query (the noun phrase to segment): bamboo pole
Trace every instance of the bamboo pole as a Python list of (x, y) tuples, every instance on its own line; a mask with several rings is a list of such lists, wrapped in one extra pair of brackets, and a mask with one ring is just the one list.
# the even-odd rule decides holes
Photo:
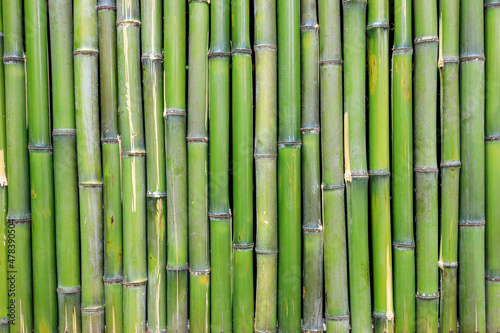
[(486, 189), (486, 221), (486, 263), (486, 326), (487, 332), (500, 332), (500, 260), (498, 256), (500, 249), (498, 239), (500, 232), (500, 212), (498, 204), (500, 198), (498, 194), (498, 184), (500, 184), (500, 119), (499, 115), (500, 109), (500, 60), (499, 56), (500, 52), (500, 1), (490, 0), (485, 2), (485, 26), (486, 76), (486, 88), (485, 131)]
[(351, 327), (353, 332), (367, 332), (371, 330), (371, 307), (368, 232), (368, 179), (366, 149), (365, 120), (365, 55), (366, 0), (349, 0), (343, 2), (344, 60), (344, 138), (345, 176), (347, 191), (347, 221), (350, 291), (351, 319)]
[(315, 332), (323, 330), (323, 229), (321, 215), (320, 160), (319, 80), (319, 27), (317, 19), (317, 10), (316, 1), (306, 0), (301, 0), (301, 28), (301, 82), (302, 102), (301, 106), (302, 158), (302, 221), (303, 243), (304, 248), (302, 274), (303, 321), (302, 330)]
[(257, 259), (256, 266), (255, 332), (277, 332), (277, 268), (278, 258), (277, 215), (278, 211), (277, 206), (277, 61), (276, 30), (276, 2), (272, 0), (255, 0), (254, 5), (254, 21), (255, 83), (255, 142), (254, 146), (256, 197), (256, 246), (255, 250)]
[(416, 285), (417, 289), (416, 298), (416, 326), (417, 332), (438, 332), (438, 266), (438, 177), (436, 139), (436, 109), (437, 87), (437, 57), (438, 47), (437, 24), (437, 3), (433, 0), (415, 0), (414, 5), (415, 28), (414, 51), (415, 49), (414, 62), (414, 139), (415, 205), (416, 236), (417, 240), (416, 249), (417, 253), (416, 264), (417, 276)]
[(207, 185), (208, 151), (207, 123), (208, 109), (208, 64), (209, 6), (208, 1), (202, 0), (189, 1), (188, 7), (189, 13), (188, 79), (187, 132), (188, 198), (189, 259), (190, 283), (190, 332), (210, 332), (210, 263)]
[(324, 268), (325, 290), (325, 308), (326, 328), (328, 333), (339, 332), (349, 333), (349, 308), (346, 231), (345, 222), (345, 199), (343, 144), (342, 52), (341, 29), (341, 9), (340, 0), (318, 0), (320, 51), (319, 57), (320, 71), (320, 86), (322, 181), (322, 212), (324, 232)]
[(278, 208), (279, 226), (278, 230), (279, 240), (278, 275), (278, 320), (280, 332), (297, 332), (301, 330), (301, 190), (301, 166), (300, 109), (301, 105), (300, 84), (300, 0), (277, 0), (278, 42), (278, 107), (279, 113), (278, 122)]
[(485, 198), (484, 117), (485, 69), (484, 46), (484, 22), (483, 1), (465, 0), (461, 3), (460, 20), (460, 45), (459, 49), (460, 63), (460, 93), (461, 151), (462, 163), (460, 179), (459, 238), (459, 308), (460, 328), (461, 332), (485, 332), (485, 269), (484, 262), (485, 250), (484, 246), (485, 236)]
[(166, 234), (166, 185), (165, 148), (163, 118), (163, 84), (162, 29), (162, 13), (160, 0), (142, 0), (141, 4), (142, 38), (142, 54), (141, 58), (142, 68), (145, 126), (147, 177), (147, 240), (148, 262), (147, 307), (147, 318), (148, 332), (164, 332), (167, 326), (166, 311), (166, 257), (167, 253)]
[(440, 213), (441, 227), (439, 265), (441, 276), (440, 322), (441, 332), (457, 332), (457, 282), (458, 228), (460, 161), (460, 124), (459, 101), (459, 64), (458, 60), (459, 36), (459, 1), (453, 0), (440, 0), (440, 32), (439, 57), (438, 66), (440, 70), (441, 94), (441, 205)]
[(78, 197), (78, 183), (76, 141), (73, 63), (73, 26), (72, 22), (73, 10), (71, 1), (51, 0), (48, 4), (49, 8), (52, 94), (53, 130), (52, 134), (53, 146), (56, 240), (57, 275), (58, 281), (57, 289), (59, 316), (58, 324), (60, 333), (68, 332), (75, 333), (81, 332), (81, 314), (80, 259)]
[(97, 9), (98, 13), (99, 32), (100, 90), (101, 124), (101, 137), (103, 176), (103, 195), (104, 241), (105, 245), (104, 262), (104, 277), (106, 330), (115, 333), (121, 333), (123, 329), (123, 298), (122, 231), (121, 179), (120, 168), (120, 148), (118, 136), (117, 92), (116, 35), (116, 2), (112, 0), (99, 0)]
[(104, 332), (104, 293), (103, 280), (102, 191), (101, 155), (99, 137), (98, 75), (98, 34), (96, 4), (96, 0), (79, 0), (74, 2), (74, 70), (75, 92), (75, 106), (77, 137), (77, 151), (79, 190), (81, 256), (82, 276), (82, 332)]
[(415, 332), (415, 247), (413, 221), (413, 153), (412, 100), (412, 59), (413, 55), (412, 40), (412, 8), (410, 0), (399, 0), (394, 2), (394, 41), (392, 71), (392, 161), (393, 229), (393, 259), (395, 332)]
[(187, 270), (188, 266), (187, 221), (187, 210), (186, 143), (185, 139), (186, 135), (186, 2), (182, 0), (171, 1), (164, 0), (164, 53), (171, 56), (166, 57), (164, 61), (165, 79), (165, 138), (166, 144), (167, 230), (167, 327), (169, 332), (188, 333), (188, 309)]
[[(212, 0), (210, 7), (210, 37), (209, 70), (210, 137), (209, 154), (210, 158), (209, 169), (209, 207), (210, 229), (211, 287), (211, 329), (216, 332), (230, 332), (232, 325), (232, 294), (232, 272), (231, 261), (232, 257), (231, 238), (231, 216), (229, 205), (228, 165), (229, 161), (229, 114), (230, 92), (229, 80), (230, 70), (230, 0)], [(240, 195), (235, 177), (233, 191), (235, 196)], [(237, 155), (235, 155), (234, 172), (237, 172)], [(237, 108), (234, 113), (235, 120), (239, 115)], [(235, 266), (243, 258), (235, 258)], [(244, 149), (244, 146), (238, 147), (234, 143), (235, 149)], [(235, 275), (235, 294), (237, 280)], [(234, 205), (239, 206), (235, 199)], [(241, 215), (245, 216), (244, 210)], [(237, 136), (232, 135), (237, 140)]]

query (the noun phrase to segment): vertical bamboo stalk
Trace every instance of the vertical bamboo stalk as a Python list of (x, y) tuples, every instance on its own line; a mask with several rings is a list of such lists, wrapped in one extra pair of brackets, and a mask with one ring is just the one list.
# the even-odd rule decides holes
[(123, 298), (122, 231), (121, 179), (120, 168), (120, 149), (118, 135), (117, 90), (116, 38), (116, 2), (112, 0), (99, 0), (97, 9), (98, 13), (99, 32), (100, 90), (102, 161), (103, 167), (103, 194), (104, 242), (105, 246), (104, 261), (104, 277), (106, 330), (115, 333), (121, 333), (123, 329)]
[(371, 330), (371, 306), (368, 229), (368, 174), (367, 169), (365, 115), (365, 74), (366, 46), (365, 42), (366, 12), (366, 0), (349, 0), (343, 2), (344, 60), (344, 138), (345, 176), (347, 191), (347, 221), (349, 266), (351, 317), (352, 332), (367, 332)]
[(324, 232), (325, 315), (327, 332), (349, 332), (349, 308), (346, 231), (345, 220), (345, 199), (343, 144), (343, 123), (342, 72), (341, 9), (340, 0), (318, 0), (320, 51), (319, 57), (320, 71), (321, 146), (322, 188), (322, 209)]
[(255, 0), (254, 5), (254, 21), (255, 83), (255, 143), (254, 147), (255, 169), (256, 199), (256, 218), (257, 222), (256, 245), (257, 268), (256, 285), (255, 332), (276, 332), (277, 326), (277, 266), (278, 258), (277, 215), (278, 211), (277, 206), (277, 56), (276, 33), (276, 2), (272, 0)]
[(50, 36), (52, 81), (53, 143), (56, 243), (58, 288), (59, 332), (66, 332), (77, 333), (81, 331), (81, 305), (79, 223), (78, 204), (78, 183), (76, 141), (73, 64), (73, 46), (72, 1), (60, 0), (50, 0), (49, 5)]
[(412, 82), (412, 59), (413, 55), (412, 40), (412, 11), (411, 0), (399, 0), (394, 2), (394, 43), (392, 65), (392, 165), (393, 221), (393, 259), (395, 332), (415, 332), (415, 247), (413, 221), (413, 171)]
[(165, 134), (166, 148), (167, 236), (167, 326), (169, 332), (177, 332), (188, 333), (188, 292), (187, 288), (188, 248), (187, 239), (188, 235), (187, 214), (186, 139), (186, 2), (182, 0), (164, 0), (164, 54), (171, 55), (164, 59), (165, 81)]
[(190, 302), (190, 331), (203, 333), (210, 331), (210, 266), (208, 208), (207, 196), (208, 140), (207, 126), (208, 106), (208, 59), (209, 15), (209, 2), (204, 0), (189, 1), (189, 38), (188, 71), (187, 138), (188, 184), (188, 218), (189, 240)]
[(496, 0), (490, 0), (485, 2), (485, 37), (486, 65), (486, 88), (485, 131), (486, 189), (486, 221), (486, 263), (486, 326), (487, 332), (500, 332), (500, 259), (497, 255), (500, 251), (500, 245), (498, 241), (500, 233), (500, 216), (498, 186), (500, 182), (500, 69), (500, 2)]
[(301, 0), (301, 82), (302, 102), (301, 106), (302, 158), (302, 225), (304, 253), (302, 270), (303, 282), (302, 286), (303, 310), (303, 321), (302, 330), (315, 332), (323, 329), (323, 229), (321, 217), (320, 158), (319, 81), (319, 39), (316, 1), (306, 0)]
[(96, 4), (96, 0), (77, 0), (74, 4), (74, 69), (75, 91), (75, 104), (77, 139), (77, 152), (79, 187), (82, 280), (82, 332), (104, 332), (104, 301), (103, 272), (102, 182), (99, 125), (98, 87), (98, 34)]
[(437, 61), (438, 44), (437, 27), (437, 4), (435, 0), (414, 0), (415, 31), (414, 84), (414, 162), (416, 202), (415, 207), (416, 233), (417, 242), (416, 247), (417, 254), (416, 263), (417, 277), (416, 284), (417, 288), (416, 299), (416, 326), (417, 332), (438, 332), (438, 266), (438, 178), (436, 136)]
[(459, 306), (460, 332), (486, 332), (485, 303), (484, 259), (485, 253), (485, 195), (484, 118), (485, 96), (484, 19), (483, 2), (475, 0), (464, 0), (461, 5), (460, 18), (460, 44), (459, 48), (460, 64), (460, 92), (461, 150), (462, 164), (460, 178), (459, 239)]
[(441, 94), (441, 205), (440, 213), (441, 227), (439, 264), (441, 275), (440, 324), (442, 332), (457, 332), (457, 285), (458, 227), (460, 164), (460, 124), (459, 101), (459, 63), (458, 59), (459, 39), (459, 1), (453, 0), (440, 0), (440, 45), (438, 66), (440, 70)]

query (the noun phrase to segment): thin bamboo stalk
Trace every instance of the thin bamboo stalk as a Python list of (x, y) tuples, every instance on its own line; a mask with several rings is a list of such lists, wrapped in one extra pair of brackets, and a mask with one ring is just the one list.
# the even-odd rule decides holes
[(101, 156), (100, 145), (99, 122), (98, 87), (98, 34), (96, 4), (96, 0), (79, 0), (74, 2), (74, 62), (75, 104), (77, 139), (77, 151), (79, 191), (81, 254), (82, 276), (82, 332), (104, 332), (105, 325), (104, 320), (103, 254), (102, 187)]
[(276, 20), (276, 2), (272, 0), (255, 0), (254, 5), (254, 21), (255, 83), (255, 138), (254, 153), (255, 163), (256, 209), (257, 230), (256, 235), (256, 281), (255, 332), (276, 332), (277, 328), (277, 265), (278, 261), (277, 212), (277, 71)]
[(320, 157), (320, 127), (319, 104), (319, 38), (316, 1), (306, 0), (301, 0), (301, 57), (302, 107), (301, 111), (302, 153), (302, 221), (303, 243), (304, 248), (302, 273), (303, 279), (302, 291), (303, 305), (303, 322), (302, 329), (306, 331), (318, 331), (323, 329), (323, 229), (321, 216)]
[(72, 1), (50, 0), (49, 5), (51, 64), (53, 130), (52, 135), (53, 147), (56, 239), (56, 249), (58, 288), (57, 290), (59, 314), (59, 333), (69, 332), (76, 333), (81, 331), (80, 245), (79, 240), (78, 186), (75, 117), (73, 51)]
[(486, 73), (486, 88), (485, 131), (486, 189), (486, 218), (487, 222), (486, 227), (486, 291), (486, 326), (487, 332), (500, 332), (500, 260), (498, 256), (500, 245), (498, 241), (500, 233), (500, 218), (498, 186), (500, 182), (500, 87), (500, 35), (500, 2), (496, 0), (488, 0), (485, 4), (485, 48), (487, 61), (485, 65)]
[(342, 72), (341, 9), (340, 0), (318, 0), (320, 51), (319, 57), (320, 71), (321, 146), (322, 188), (322, 209), (324, 233), (325, 313), (327, 332), (349, 332), (349, 306), (346, 233), (345, 218), (345, 198), (343, 144), (343, 123)]
[(459, 1), (453, 0), (440, 0), (440, 46), (438, 66), (440, 70), (441, 94), (441, 202), (440, 216), (441, 222), (439, 265), (441, 275), (440, 322), (441, 332), (457, 332), (457, 285), (458, 227), (460, 164), (460, 124), (459, 101), (459, 64), (458, 60), (459, 38)]
[(187, 214), (186, 139), (186, 2), (182, 0), (164, 0), (164, 52), (170, 56), (165, 58), (164, 62), (165, 78), (165, 130), (166, 152), (167, 212), (167, 326), (169, 332), (188, 333), (188, 309), (187, 270), (188, 266), (187, 221)]
[(190, 291), (190, 331), (203, 333), (210, 331), (210, 266), (209, 233), (207, 192), (208, 144), (207, 122), (208, 110), (208, 62), (209, 8), (208, 1), (189, 1), (189, 32), (188, 77), (187, 138), (188, 184), (188, 212)]
[(393, 50), (392, 77), (392, 181), (393, 205), (393, 259), (395, 332), (415, 332), (415, 246), (413, 224), (413, 156), (413, 152), (412, 113), (412, 58), (413, 53), (412, 42), (412, 13), (410, 0), (397, 0), (394, 5), (395, 10), (394, 46)]
[(459, 48), (460, 64), (460, 90), (461, 150), (462, 164), (460, 178), (459, 232), (459, 306), (460, 332), (486, 332), (485, 297), (485, 246), (485, 145), (484, 141), (485, 75), (484, 40), (484, 14), (482, 1), (465, 0), (461, 2), (460, 21), (460, 44)]
[(232, 36), (232, 126), (233, 198), (233, 212), (234, 224), (233, 247), (234, 264), (233, 283), (234, 288), (233, 301), (234, 332), (253, 332), (254, 326), (254, 241), (254, 226), (253, 175), (254, 171), (253, 158), (253, 113), (252, 62), (250, 38), (250, 25), (249, 0), (231, 0), (232, 20), (231, 32)]
[(348, 242), (351, 318), (352, 332), (367, 332), (371, 330), (371, 307), (368, 230), (368, 179), (366, 150), (365, 117), (365, 63), (366, 57), (365, 46), (366, 8), (367, 4), (365, 0), (349, 0), (343, 2), (344, 60), (344, 134), (345, 178), (347, 190), (347, 222)]
[(438, 332), (438, 306), (439, 302), (438, 279), (438, 180), (436, 128), (437, 68), (438, 41), (437, 30), (437, 3), (433, 0), (414, 0), (415, 31), (414, 82), (414, 162), (416, 201), (415, 208), (416, 234), (417, 241), (416, 248), (417, 254), (416, 263), (417, 277), (416, 284), (417, 288), (416, 299), (416, 332)]
[(118, 136), (117, 92), (116, 35), (116, 2), (112, 0), (99, 0), (97, 9), (98, 13), (99, 32), (100, 90), (102, 161), (103, 169), (103, 208), (105, 248), (104, 259), (104, 277), (106, 330), (115, 333), (121, 333), (123, 329), (123, 270), (122, 259), (123, 249), (122, 238), (123, 226), (122, 221), (120, 155), (120, 146)]

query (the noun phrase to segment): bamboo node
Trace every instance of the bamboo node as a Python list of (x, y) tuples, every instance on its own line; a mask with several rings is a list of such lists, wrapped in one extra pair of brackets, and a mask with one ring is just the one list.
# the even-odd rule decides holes
[(301, 31), (319, 31), (319, 24), (312, 25), (308, 24), (304, 24), (306, 25), (301, 25), (300, 28)]
[(3, 63), (6, 64), (13, 63), (17, 63), (24, 64), (25, 60), (24, 57), (12, 56), (6, 56), (8, 57), (3, 57)]
[(276, 45), (268, 44), (257, 44), (252, 48), (254, 48), (254, 52), (257, 52), (259, 50), (264, 50), (277, 51), (277, 47)]
[(497, 283), (500, 282), (500, 277), (496, 277), (485, 275), (485, 280), (491, 282)]
[(30, 224), (31, 222), (31, 217), (23, 218), (12, 218), (8, 217), (7, 216), (6, 221), (8, 224), (17, 225)]
[(230, 52), (214, 51), (212, 53), (212, 51), (208, 53), (208, 58), (228, 58), (232, 55), (231, 54)]
[(320, 128), (301, 128), (302, 135), (303, 134), (308, 134), (306, 133), (315, 134), (319, 134), (320, 132)]
[(108, 285), (112, 285), (121, 284), (123, 283), (123, 279), (122, 277), (112, 278), (107, 278), (103, 277), (103, 283)]
[(253, 250), (254, 246), (254, 243), (242, 244), (234, 244), (233, 242), (232, 246), (233, 250), (240, 251), (249, 251)]
[(273, 159), (277, 158), (277, 154), (270, 154), (256, 153), (255, 155), (254, 153), (254, 158), (257, 159), (264, 159), (266, 158)]
[(447, 58), (442, 58), (441, 60), (443, 64), (443, 65), (447, 63), (459, 63), (459, 58), (457, 57), (445, 57)]
[(167, 193), (165, 192), (153, 191), (149, 191), (146, 193), (146, 197), (149, 198), (165, 198), (167, 197)]
[(440, 163), (440, 167), (443, 168), (460, 167), (461, 165), (461, 161), (457, 161), (455, 160), (453, 161), (445, 161)]
[(437, 42), (439, 41), (439, 37), (434, 35), (435, 36), (427, 36), (416, 38), (414, 40), (414, 44), (427, 43), (433, 42)]
[(210, 4), (210, 0), (188, 0), (188, 4), (190, 2), (204, 2), (208, 4)]
[(278, 145), (278, 149), (286, 148), (287, 147), (299, 149), (301, 148), (301, 142), (279, 142)]
[(107, 11), (116, 12), (116, 6), (112, 5), (98, 5), (97, 7), (97, 11), (98, 13), (103, 11)]
[(180, 267), (174, 267), (168, 264), (166, 266), (166, 270), (169, 271), (184, 271), (188, 270), (189, 267), (187, 263), (184, 266)]
[(324, 332), (323, 326), (322, 328), (308, 328), (302, 327), (301, 330), (302, 332), (307, 333)]
[(6, 324), (10, 323), (10, 319), (7, 317), (2, 317), (4, 318), (0, 318), (0, 325), (2, 324)]
[(303, 233), (308, 234), (312, 234), (321, 233), (323, 232), (323, 228), (321, 225), (317, 227), (313, 227), (303, 226), (302, 229)]
[(257, 254), (271, 256), (276, 256), (278, 253), (278, 251), (262, 249), (258, 248), (255, 248), (255, 253)]
[(78, 184), (80, 186), (78, 187), (87, 188), (102, 188), (103, 186), (103, 184), (102, 183), (92, 182), (82, 182)]
[(484, 227), (485, 225), (485, 220), (479, 220), (477, 221), (471, 220), (467, 221), (459, 221), (458, 225), (461, 227)]
[(496, 8), (500, 8), (500, 2), (489, 2), (491, 3), (486, 3), (484, 6), (485, 10)]
[(391, 174), (390, 170), (369, 170), (369, 176), (377, 177), (382, 176), (390, 176)]
[(437, 299), (440, 297), (439, 292), (432, 294), (425, 294), (418, 292), (416, 292), (415, 297), (417, 298), (424, 299), (428, 300)]
[(414, 167), (414, 172), (419, 173), (438, 173), (439, 171), (440, 170), (436, 167), (432, 166), (423, 166), (421, 167)]
[(163, 61), (163, 56), (160, 54), (149, 54), (143, 53), (141, 56), (141, 60), (158, 60)]
[(76, 129), (70, 128), (67, 129), (61, 128), (57, 129), (55, 129), (52, 131), (52, 135), (55, 136), (76, 136)]
[(319, 63), (320, 66), (343, 66), (343, 60), (339, 59), (323, 59), (325, 60), (320, 60)]
[(358, 178), (368, 178), (369, 176), (368, 172), (364, 171), (359, 171), (357, 172), (351, 172), (350, 175), (351, 179)]
[(485, 62), (485, 58), (482, 54), (481, 56), (468, 56), (460, 57), (460, 63), (475, 62)]
[(56, 290), (57, 293), (60, 294), (66, 294), (79, 293), (81, 292), (81, 288), (80, 286), (77, 286), (73, 287), (58, 287)]
[(209, 220), (222, 221), (226, 221), (231, 219), (231, 214), (230, 212), (228, 213), (209, 213), (208, 216), (211, 219)]
[(332, 315), (326, 315), (325, 313), (325, 319), (328, 321), (349, 321), (350, 317), (350, 315), (340, 315), (336, 316)]
[(394, 314), (391, 312), (385, 313), (375, 312), (376, 311), (372, 312), (372, 315), (374, 318), (375, 319), (392, 320), (394, 318)]
[(415, 244), (414, 242), (410, 243), (406, 243), (398, 242), (393, 241), (392, 244), (394, 248), (404, 250), (408, 250), (413, 249), (415, 248)]
[(121, 152), (121, 156), (122, 158), (129, 157), (144, 157), (146, 156), (146, 152), (142, 151), (123, 151)]
[(96, 307), (90, 308), (82, 308), (81, 310), (82, 314), (87, 313), (87, 314), (98, 313), (104, 312), (104, 310), (105, 308), (104, 305)]
[(500, 136), (488, 136), (484, 138), (484, 141), (487, 142), (493, 142), (500, 141)]
[(146, 332), (149, 333), (165, 333), (169, 330), (167, 329), (159, 329), (161, 330), (154, 329), (150, 329), (148, 325), (148, 323), (146, 323)]
[(119, 144), (119, 139), (117, 138), (101, 138), (101, 143), (104, 144)]
[(375, 22), (367, 25), (366, 28), (367, 30), (372, 29), (378, 29), (376, 28), (383, 29), (388, 29), (390, 27), (388, 23), (386, 22)]
[(189, 269), (189, 273), (192, 275), (199, 276), (203, 276), (210, 275), (211, 269), (209, 268), (207, 269), (198, 270), (194, 269)]
[(164, 110), (163, 117), (166, 118), (170, 115), (177, 115), (186, 116), (186, 114), (187, 114), (185, 109), (167, 108), (165, 109)]
[(138, 287), (146, 286), (147, 282), (147, 278), (146, 280), (130, 282), (123, 282), (123, 286), (131, 288)]
[(458, 262), (456, 261), (450, 262), (446, 262), (440, 261), (438, 264), (439, 267), (444, 268), (453, 268), (458, 267)]
[(187, 143), (204, 142), (208, 142), (208, 138), (206, 137), (187, 137), (186, 140)]
[(53, 146), (28, 146), (28, 151), (31, 152), (44, 152), (49, 153), (51, 154), (53, 150), (52, 147)]
[(233, 48), (231, 51), (231, 53), (232, 55), (237, 54), (243, 54), (250, 55), (252, 54), (252, 50), (248, 48)]
[(393, 56), (398, 55), (412, 55), (413, 53), (413, 48), (411, 47), (397, 47), (393, 48)]
[(74, 56), (83, 56), (85, 55), (97, 57), (99, 55), (99, 51), (97, 50), (83, 49), (79, 49), (81, 50), (75, 50), (73, 53)]
[(333, 185), (328, 185), (322, 184), (321, 186), (323, 191), (336, 190), (344, 190), (345, 188), (345, 184)]
[(141, 22), (138, 20), (124, 20), (116, 23), (116, 27), (139, 27), (141, 26)]

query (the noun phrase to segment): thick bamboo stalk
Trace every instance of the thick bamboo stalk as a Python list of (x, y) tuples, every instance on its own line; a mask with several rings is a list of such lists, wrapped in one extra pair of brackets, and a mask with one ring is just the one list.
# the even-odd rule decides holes
[(234, 267), (233, 280), (234, 291), (233, 296), (233, 319), (235, 332), (253, 332), (254, 326), (254, 238), (254, 229), (253, 225), (254, 219), (253, 175), (254, 171), (253, 158), (253, 111), (252, 62), (250, 38), (250, 9), (248, 0), (231, 0), (232, 22), (231, 32), (232, 40), (231, 49), (232, 57), (232, 130), (233, 194), (233, 211), (234, 227), (233, 244), (234, 256), (233, 263)]
[(190, 332), (210, 332), (210, 248), (207, 193), (208, 145), (207, 121), (208, 111), (208, 56), (209, 16), (209, 1), (190, 1), (188, 5), (189, 9), (189, 31), (188, 78), (187, 131), (188, 201), (189, 255), (190, 287)]
[(256, 280), (255, 332), (277, 332), (277, 265), (278, 259), (277, 212), (277, 73), (276, 18), (276, 2), (272, 0), (255, 0), (254, 5), (254, 21), (255, 83), (255, 138), (254, 153), (255, 163), (256, 219), (257, 226), (256, 235), (256, 246), (255, 250), (257, 259)]
[(186, 2), (182, 0), (164, 0), (164, 53), (170, 55), (164, 59), (165, 81), (165, 134), (166, 148), (167, 236), (167, 326), (169, 332), (175, 332), (188, 333), (188, 292), (187, 288), (188, 248), (187, 240), (188, 234), (187, 216), (186, 137)]
[(72, 22), (73, 12), (72, 1), (50, 0), (49, 8), (52, 84), (53, 142), (56, 242), (58, 290), (57, 288), (59, 315), (59, 332), (66, 332), (77, 333), (81, 331), (81, 312), (80, 259), (78, 197), (78, 183), (76, 141), (73, 64), (73, 26)]
[(163, 94), (162, 19), (162, 2), (158, 0), (142, 0), (141, 4), (142, 38), (142, 55), (141, 59), (142, 67), (144, 113), (145, 121), (145, 135), (147, 156), (146, 160), (147, 168), (147, 238), (148, 262), (147, 309), (146, 307), (148, 331), (158, 333), (163, 331), (167, 328), (166, 311), (166, 257), (167, 253), (166, 234), (166, 181), (164, 132), (163, 117)]
[(343, 144), (342, 51), (341, 44), (341, 9), (340, 0), (318, 0), (320, 51), (319, 57), (320, 65), (320, 91), (321, 129), (322, 207), (324, 242), (325, 309), (326, 327), (328, 333), (339, 332), (349, 332), (349, 307), (346, 230), (345, 222), (345, 198)]
[(485, 297), (485, 264), (484, 260), (485, 252), (485, 172), (484, 129), (485, 85), (484, 31), (484, 19), (483, 2), (476, 0), (465, 0), (461, 2), (460, 21), (460, 45), (459, 49), (460, 63), (460, 87), (461, 153), (462, 163), (460, 179), (459, 238), (459, 306), (460, 332), (486, 332)]
[(301, 0), (301, 82), (302, 102), (301, 106), (302, 158), (302, 221), (303, 243), (304, 248), (302, 273), (303, 279), (302, 287), (303, 295), (303, 322), (302, 329), (306, 331), (316, 331), (323, 330), (323, 229), (321, 215), (320, 158), (320, 131), (319, 98), (319, 27), (317, 19), (317, 8), (316, 1), (306, 0)]
[(438, 183), (436, 128), (437, 69), (438, 38), (437, 33), (437, 2), (433, 0), (414, 0), (415, 31), (414, 48), (415, 52), (414, 59), (414, 142), (415, 206), (416, 236), (417, 240), (416, 249), (417, 253), (416, 264), (417, 276), (416, 285), (417, 289), (416, 298), (416, 332), (438, 332), (438, 304), (439, 300), (438, 279)]
[(441, 94), (441, 206), (440, 212), (441, 226), (439, 264), (441, 279), (440, 316), (441, 332), (457, 332), (457, 285), (458, 227), (460, 164), (460, 124), (459, 101), (459, 64), (458, 60), (459, 36), (459, 1), (453, 0), (440, 0), (440, 45), (438, 66), (440, 70)]
[(120, 166), (120, 148), (118, 134), (117, 92), (116, 35), (116, 2), (112, 0), (99, 0), (97, 9), (98, 13), (99, 32), (100, 90), (102, 161), (103, 169), (103, 195), (104, 241), (105, 245), (104, 262), (104, 277), (106, 330), (115, 333), (121, 333), (123, 329), (123, 298), (122, 231), (121, 179)]
[(278, 320), (280, 332), (297, 332), (301, 330), (301, 171), (301, 152), (300, 121), (301, 117), (300, 74), (300, 0), (277, 0), (278, 43), (278, 106), (279, 113), (278, 122), (278, 206), (279, 228), (278, 287)]
[(351, 327), (353, 332), (367, 332), (371, 330), (371, 305), (368, 230), (368, 181), (365, 124), (365, 62), (366, 58), (365, 47), (366, 8), (367, 4), (365, 0), (349, 0), (343, 2), (344, 60), (344, 134), (345, 178), (347, 188), (347, 222), (349, 266), (351, 317)]
[(486, 76), (485, 142), (486, 178), (486, 218), (487, 222), (486, 227), (486, 270), (485, 274), (486, 280), (486, 326), (487, 332), (500, 332), (500, 259), (498, 255), (500, 251), (500, 245), (498, 241), (500, 234), (500, 211), (498, 203), (500, 198), (498, 191), (498, 184), (500, 184), (500, 57), (500, 2), (496, 0), (490, 0), (485, 2), (485, 26)]
[(82, 283), (82, 332), (104, 332), (104, 300), (103, 271), (102, 181), (99, 124), (98, 85), (98, 34), (96, 4), (96, 0), (79, 0), (74, 2), (74, 62), (75, 104), (77, 139), (77, 151), (79, 190), (80, 224)]

